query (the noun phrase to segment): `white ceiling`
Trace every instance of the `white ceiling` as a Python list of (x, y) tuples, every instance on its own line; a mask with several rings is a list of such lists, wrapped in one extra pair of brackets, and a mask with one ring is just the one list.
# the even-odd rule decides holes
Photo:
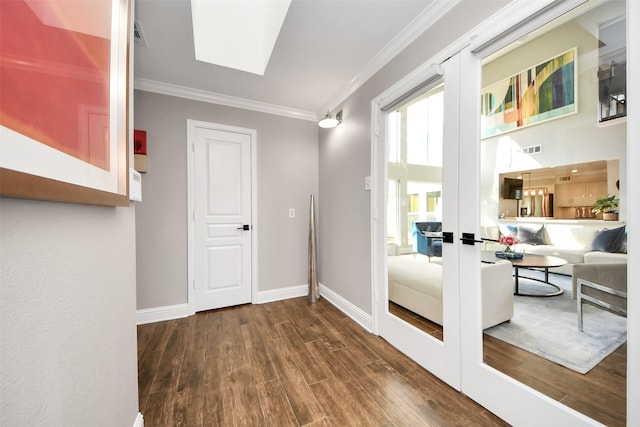
[(195, 60), (190, 0), (135, 0), (135, 19), (144, 34), (146, 44), (136, 42), (134, 51), (136, 87), (154, 87), (160, 83), (285, 107), (318, 116), (324, 109), (334, 108), (346, 90), (373, 73), (438, 17), (458, 2), (447, 0), (293, 0), (283, 25), (264, 76), (257, 75)]

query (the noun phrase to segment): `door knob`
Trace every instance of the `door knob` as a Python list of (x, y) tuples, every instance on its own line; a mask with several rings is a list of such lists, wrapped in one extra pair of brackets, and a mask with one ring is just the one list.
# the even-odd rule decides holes
[(250, 225), (246, 224), (241, 227), (236, 228), (239, 230), (248, 231), (250, 230)]
[(475, 234), (473, 233), (462, 233), (462, 239), (461, 237), (462, 244), (470, 245), (474, 245), (477, 241), (477, 243), (483, 243), (483, 240), (476, 240), (475, 238)]

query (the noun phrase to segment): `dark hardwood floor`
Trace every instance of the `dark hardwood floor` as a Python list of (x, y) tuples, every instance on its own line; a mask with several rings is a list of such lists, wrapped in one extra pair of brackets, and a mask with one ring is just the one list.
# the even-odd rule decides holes
[(247, 305), (201, 313), (188, 318), (138, 326), (139, 402), (146, 427), (163, 426), (479, 426), (505, 426), (504, 422), (430, 374), (380, 338), (368, 333), (324, 299), (311, 306), (304, 297), (261, 305)]
[[(548, 396), (610, 427), (626, 426), (626, 364), (627, 344), (623, 345), (586, 374), (581, 374), (529, 352), (487, 335), (483, 335), (483, 346), (485, 363)], [(389, 308), (391, 313), (429, 334), (442, 339), (442, 327), (390, 301)]]

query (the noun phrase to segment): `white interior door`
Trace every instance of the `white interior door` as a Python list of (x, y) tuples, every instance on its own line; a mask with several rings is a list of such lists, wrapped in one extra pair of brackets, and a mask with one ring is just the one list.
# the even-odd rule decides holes
[(191, 129), (192, 148), (193, 210), (193, 277), (195, 312), (251, 302), (252, 280), (251, 262), (252, 258), (251, 183), (251, 133), (240, 130), (232, 130), (195, 125)]
[[(377, 292), (375, 308), (377, 332), (394, 346), (453, 387), (460, 390), (460, 358), (458, 272), (457, 244), (448, 243), (444, 237), (440, 255), (428, 257), (423, 253), (410, 253), (410, 245), (405, 243), (414, 223), (425, 221), (441, 222), (441, 232), (458, 236), (458, 121), (460, 65), (458, 56), (454, 55), (437, 67), (432, 67), (410, 84), (408, 88), (393, 89), (374, 103), (378, 133), (374, 150), (375, 213), (390, 212), (387, 203), (391, 193), (390, 184), (395, 178), (393, 169), (413, 170), (418, 172), (408, 174), (406, 178), (398, 179), (402, 194), (397, 203), (403, 213), (398, 215), (398, 256), (388, 256), (386, 243), (392, 234), (387, 215), (375, 216), (373, 265), (378, 269), (374, 276)], [(430, 334), (412, 325), (390, 311), (396, 301), (416, 314), (421, 307), (411, 307), (412, 291), (408, 286), (399, 292), (406, 292), (404, 302), (395, 294), (399, 288), (394, 284), (395, 262), (409, 265), (409, 269), (426, 267), (434, 276), (419, 282), (418, 286), (431, 286), (431, 279), (441, 274), (441, 302), (436, 295), (426, 309), (435, 315), (429, 319), (442, 326), (442, 333)], [(417, 139), (427, 138), (431, 132), (442, 133), (439, 147), (427, 147), (439, 157), (440, 167), (428, 162), (406, 161), (409, 142), (399, 143), (395, 155), (389, 143), (394, 137), (393, 122), (410, 120), (412, 113), (402, 114), (403, 110), (410, 110), (412, 102), (425, 97), (443, 104), (437, 109), (419, 109), (414, 112), (417, 122), (431, 121), (430, 117), (437, 115), (436, 123)], [(413, 217), (411, 212), (419, 209), (406, 208), (406, 204), (423, 203), (416, 201), (424, 196), (427, 191), (427, 205), (438, 205), (437, 209), (430, 209), (424, 218)], [(437, 181), (442, 191), (435, 191), (428, 186)], [(394, 164), (393, 156), (406, 159)], [(384, 99), (401, 100), (388, 103)], [(395, 120), (392, 114), (401, 114)]]

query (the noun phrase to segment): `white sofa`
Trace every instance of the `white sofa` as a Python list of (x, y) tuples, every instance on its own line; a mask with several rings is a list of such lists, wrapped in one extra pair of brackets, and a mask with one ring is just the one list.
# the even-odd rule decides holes
[[(388, 256), (389, 300), (440, 325), (443, 323), (442, 281), (442, 266), (436, 263), (426, 262), (426, 257), (407, 256)], [(513, 315), (513, 283), (511, 263), (507, 261), (501, 261), (495, 264), (482, 264), (483, 329), (487, 328), (511, 319)]]
[[(591, 247), (598, 233), (605, 229), (611, 230), (626, 226), (624, 222), (593, 220), (550, 220), (527, 218), (515, 220), (501, 220), (494, 226), (482, 227), (482, 237), (498, 240), (502, 232), (515, 231), (515, 237), (518, 237), (517, 225), (534, 226), (544, 225), (544, 244), (517, 243), (515, 250), (519, 252), (559, 257), (566, 260), (567, 264), (561, 267), (550, 269), (550, 271), (571, 276), (574, 264), (591, 263), (627, 263), (627, 253), (622, 253), (595, 251)], [(505, 246), (496, 242), (484, 242), (483, 250), (496, 251), (503, 250)]]

